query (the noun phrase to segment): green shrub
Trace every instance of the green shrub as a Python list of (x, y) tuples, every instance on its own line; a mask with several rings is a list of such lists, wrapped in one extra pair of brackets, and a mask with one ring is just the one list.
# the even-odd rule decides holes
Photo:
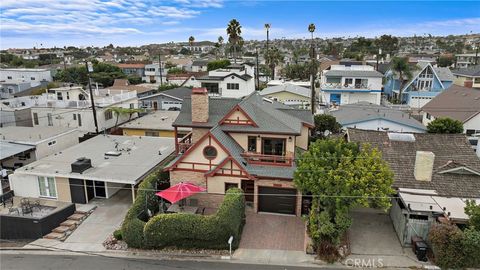
[(120, 229), (118, 229), (114, 231), (113, 234), (113, 235), (116, 240), (122, 240), (122, 230)]
[(467, 267), (474, 268), (480, 268), (480, 231), (476, 230), (472, 228), (467, 228), (464, 232), (464, 234), (463, 243), (466, 262), (465, 263)]
[(161, 214), (156, 216), (149, 220), (145, 226), (144, 231), (145, 247), (154, 248), (162, 248), (172, 246), (184, 248), (228, 249), (229, 246), (227, 242), (230, 236), (234, 236), (233, 248), (237, 248), (239, 243), (245, 219), (244, 198), (242, 190), (237, 188), (233, 188), (227, 191), (223, 202), (219, 209), (215, 215), (205, 216), (200, 215), (179, 213), (175, 214)]
[(429, 234), (429, 239), (432, 246), (432, 250), (434, 254), (436, 264), (443, 269), (458, 268), (465, 268), (465, 255), (463, 252), (463, 246), (462, 242), (463, 238), (463, 233), (457, 226), (449, 224), (438, 224), (431, 227)]

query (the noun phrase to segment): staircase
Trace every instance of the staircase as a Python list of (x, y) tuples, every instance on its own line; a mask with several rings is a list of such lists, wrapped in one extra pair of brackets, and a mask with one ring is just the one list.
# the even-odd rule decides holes
[(52, 239), (56, 240), (63, 241), (90, 215), (96, 208), (96, 206), (94, 207), (88, 211), (84, 211), (78, 210), (76, 211), (64, 221), (59, 226), (52, 230), (52, 232), (48, 234), (43, 237), (45, 239)]

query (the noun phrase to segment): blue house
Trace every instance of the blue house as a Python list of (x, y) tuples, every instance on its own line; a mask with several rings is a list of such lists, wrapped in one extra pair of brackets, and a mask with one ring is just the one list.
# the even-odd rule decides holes
[[(406, 104), (413, 108), (421, 108), (427, 103), (441, 92), (449, 88), (453, 84), (454, 76), (448, 68), (444, 67), (434, 67), (428, 62), (419, 62), (413, 66), (412, 78), (410, 79), (405, 78), (401, 100), (402, 104)], [(385, 73), (386, 81), (384, 88), (384, 94), (388, 97), (397, 98), (399, 94), (400, 84), (399, 76), (390, 70)]]

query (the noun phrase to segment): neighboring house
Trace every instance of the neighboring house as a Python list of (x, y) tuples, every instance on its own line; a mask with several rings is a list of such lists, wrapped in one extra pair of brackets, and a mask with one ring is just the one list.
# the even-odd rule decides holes
[(476, 61), (476, 59), (478, 56), (477, 54), (473, 53), (467, 53), (465, 54), (456, 54), (455, 57), (456, 58), (455, 63), (455, 68), (465, 68), (475, 64), (480, 63), (480, 62)]
[(196, 78), (202, 84), (200, 85), (208, 90), (209, 95), (222, 96), (220, 97), (239, 98), (248, 95), (255, 91), (254, 68), (251, 64), (232, 64), (226, 68), (209, 71), (208, 75)]
[(421, 133), (426, 132), (426, 128), (423, 124), (412, 117), (407, 113), (399, 110), (365, 102), (357, 103), (339, 106), (328, 111), (327, 113), (335, 117), (338, 123), (342, 124), (342, 128), (355, 128), (367, 130), (402, 132), (412, 132)]
[(464, 213), (465, 201), (469, 199), (480, 201), (480, 160), (471, 148), (464, 134), (400, 133), (383, 132), (352, 129), (347, 129), (347, 137), (350, 142), (367, 143), (380, 150), (383, 158), (389, 165), (394, 175), (393, 187), (396, 189), (398, 198), (392, 200), (392, 206), (390, 213), (395, 229), (402, 245), (410, 245), (411, 237), (416, 235), (427, 239), (429, 230), (439, 216), (455, 223), (464, 224), (468, 221), (468, 216)]
[(145, 74), (145, 64), (137, 63), (121, 63), (115, 65), (120, 68), (124, 74), (129, 75), (135, 75), (142, 78)]
[(480, 88), (480, 65), (472, 65), (466, 68), (460, 68), (453, 70), (452, 71), (452, 75), (453, 74), (455, 78), (454, 83), (456, 85), (467, 87)]
[(364, 65), (357, 65), (353, 64), (349, 66), (343, 65), (332, 65), (329, 70), (322, 71), (321, 84), (322, 99), (331, 105), (341, 105), (362, 102), (368, 102), (374, 104), (380, 105), (382, 88), (382, 79), (383, 75), (377, 71), (376, 72), (372, 66)]
[(194, 195), (200, 206), (217, 208), (223, 199), (223, 195), (228, 188), (237, 187), (245, 190), (247, 203), (253, 206), (254, 212), (270, 212), (300, 216), (302, 207), (302, 194), (292, 185), (293, 174), (296, 168), (295, 157), (307, 149), (310, 130), (313, 126), (313, 117), (310, 111), (295, 109), (277, 102), (266, 99), (255, 92), (241, 99), (209, 97), (206, 88), (192, 89), (191, 98), (186, 98), (179, 116), (173, 124), (174, 128), (192, 128), (192, 134), (181, 139), (176, 137), (176, 151), (179, 155), (166, 167), (170, 172), (171, 185), (184, 181), (188, 181), (206, 188), (208, 193)]
[(337, 65), (341, 62), (333, 56), (317, 56), (317, 60), (320, 62), (319, 71), (321, 71), (325, 70), (329, 68), (333, 65)]
[(284, 83), (286, 84), (275, 86), (268, 87), (260, 91), (260, 95), (279, 102), (292, 107), (302, 109), (309, 109), (311, 100), (311, 89), (289, 83)]
[(181, 88), (176, 88), (159, 92), (145, 96), (142, 95), (139, 99), (140, 105), (143, 108), (157, 110), (180, 110), (182, 106), (183, 98), (191, 95), (191, 89), (189, 88), (179, 87)]
[[(439, 67), (434, 67), (428, 62), (418, 62), (418, 64), (412, 66), (412, 77), (409, 81), (404, 75), (403, 93), (401, 99), (402, 104), (406, 104), (412, 108), (420, 108), (430, 101), (441, 92), (453, 85), (454, 77), (449, 68)], [(384, 93), (390, 97), (398, 98), (399, 90), (401, 83), (398, 74), (396, 74), (391, 70), (385, 73), (386, 81), (384, 88)]]
[(208, 67), (207, 66), (209, 61), (207, 60), (193, 60), (191, 67), (191, 71), (194, 72), (204, 72), (208, 71)]
[(155, 111), (146, 115), (139, 117), (120, 126), (122, 130), (124, 136), (142, 136), (165, 137), (183, 137), (188, 134), (192, 130), (189, 128), (183, 128), (177, 129), (177, 136), (172, 124), (178, 116), (180, 112), (178, 111)]
[[(145, 65), (145, 71), (142, 80), (148, 83), (159, 83), (161, 82), (160, 77), (160, 68), (158, 63), (159, 62)], [(167, 75), (167, 71), (165, 69), (163, 61), (162, 64), (161, 77), (164, 83), (166, 82)]]
[(433, 120), (440, 117), (448, 117), (462, 122), (464, 127), (464, 132), (469, 135), (480, 133), (480, 89), (470, 88), (454, 85), (451, 86), (451, 87), (437, 96), (421, 108), (423, 115), (422, 123), (427, 126)]
[[(89, 93), (80, 87), (63, 87), (48, 90), (52, 93), (37, 96), (25, 105), (31, 108), (33, 127), (42, 126), (51, 126), (77, 128), (82, 131), (89, 132), (96, 132)], [(99, 131), (109, 130), (114, 127), (117, 122), (117, 115), (108, 109), (112, 107), (133, 108), (138, 108), (138, 100), (136, 91), (115, 91), (115, 93), (106, 89), (94, 90), (94, 98), (98, 127)], [(118, 116), (118, 124), (124, 123), (137, 115), (122, 115)], [(17, 103), (22, 101), (18, 100)]]
[[(14, 170), (46, 156), (51, 155), (69, 147), (79, 143), (79, 137), (84, 134), (75, 129), (48, 127), (5, 127), (0, 129), (0, 170), (14, 171)], [(8, 180), (2, 179), (2, 186), (0, 193), (1, 194), (10, 190)]]
[(22, 92), (31, 88), (41, 86), (46, 86), (52, 79), (51, 71), (47, 69), (37, 69), (14, 68), (10, 69), (0, 69), (0, 99), (6, 99), (14, 97), (17, 93)]
[(309, 81), (288, 80), (283, 79), (281, 80), (272, 80), (268, 81), (267, 86), (267, 87), (278, 86), (282, 85), (286, 83), (307, 88), (311, 89), (311, 82)]
[[(26, 106), (26, 103), (30, 102), (29, 98), (14, 98), (16, 99), (0, 100), (0, 127), (13, 126), (24, 126), (29, 127), (33, 126), (31, 114), (31, 110), (29, 106)], [(26, 99), (26, 102), (21, 102), (22, 99)], [(17, 101), (20, 100), (20, 102)]]
[(194, 87), (196, 88), (201, 86), (201, 82), (196, 79), (199, 77), (204, 76), (207, 74), (205, 72), (197, 73), (191, 72), (187, 72), (189, 73), (177, 74), (171, 74), (167, 75), (167, 82), (170, 84), (177, 85), (183, 87)]
[(16, 170), (9, 178), (11, 186), (17, 196), (39, 198), (46, 198), (54, 200), (76, 203), (87, 203), (94, 198), (110, 198), (121, 189), (130, 189), (132, 193), (132, 202), (135, 197), (135, 192), (139, 183), (174, 152), (174, 139), (168, 138), (99, 135), (95, 137), (57, 153), (36, 161)]
[(129, 79), (114, 79), (114, 84), (110, 87), (105, 88), (110, 94), (121, 93), (121, 92), (136, 91), (137, 95), (140, 96), (145, 93), (147, 93), (151, 92), (156, 89), (149, 87), (137, 85), (131, 85), (128, 80)]

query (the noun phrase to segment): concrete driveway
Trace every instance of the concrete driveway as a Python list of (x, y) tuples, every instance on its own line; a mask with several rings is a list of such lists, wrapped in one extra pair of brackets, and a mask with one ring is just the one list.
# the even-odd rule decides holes
[(104, 251), (103, 243), (109, 234), (120, 227), (129, 208), (132, 204), (132, 199), (130, 190), (120, 190), (119, 192), (109, 199), (94, 199), (88, 204), (92, 205), (96, 205), (97, 207), (73, 232), (64, 242), (47, 239), (39, 239), (33, 242), (33, 246), (38, 246), (51, 247), (57, 249), (63, 249), (77, 251)]

